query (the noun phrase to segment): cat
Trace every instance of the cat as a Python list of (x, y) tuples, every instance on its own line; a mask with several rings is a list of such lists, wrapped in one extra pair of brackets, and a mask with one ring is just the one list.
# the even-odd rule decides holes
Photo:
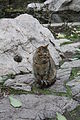
[(48, 46), (49, 45), (44, 45), (46, 46), (42, 46), (38, 47), (36, 51), (33, 56), (33, 71), (36, 81), (41, 87), (45, 87), (50, 85), (55, 82), (56, 78), (55, 80), (56, 76), (56, 68), (55, 63), (52, 58), (49, 51)]

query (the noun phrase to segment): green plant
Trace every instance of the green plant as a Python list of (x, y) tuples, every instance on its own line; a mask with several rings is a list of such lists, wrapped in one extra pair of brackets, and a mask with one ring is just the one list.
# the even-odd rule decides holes
[(71, 100), (72, 96), (72, 92), (70, 87), (66, 85), (66, 90), (67, 98), (68, 96)]
[(22, 106), (22, 104), (20, 100), (18, 100), (11, 95), (9, 97), (10, 103), (13, 107), (18, 108)]
[(78, 76), (78, 72), (80, 72), (80, 68), (72, 68), (71, 75), (70, 76), (70, 80), (71, 80)]
[(57, 120), (68, 120), (64, 117), (66, 116), (61, 115), (60, 113), (56, 113), (57, 115)]

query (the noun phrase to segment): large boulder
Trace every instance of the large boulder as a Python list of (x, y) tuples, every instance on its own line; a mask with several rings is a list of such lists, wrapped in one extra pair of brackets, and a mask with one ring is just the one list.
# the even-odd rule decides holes
[(27, 9), (30, 9), (31, 8), (39, 11), (40, 10), (44, 7), (44, 4), (42, 3), (31, 3), (27, 5)]
[(51, 11), (55, 11), (66, 10), (72, 10), (78, 12), (80, 11), (80, 0), (47, 0), (43, 3), (49, 7), (47, 8)]
[(73, 0), (47, 0), (43, 3), (32, 3), (28, 4), (27, 8), (29, 9), (30, 8), (38, 10), (40, 10), (47, 11), (45, 10), (54, 11), (58, 11), (62, 6), (67, 4), (71, 2)]
[(59, 11), (59, 10), (62, 6), (67, 4), (71, 2), (73, 0), (46, 0), (44, 3), (45, 6), (48, 6), (48, 9), (51, 11)]
[(68, 10), (72, 10), (78, 12), (80, 11), (80, 0), (46, 0), (43, 4), (41, 3), (30, 3), (27, 8), (32, 8), (38, 10), (42, 10), (43, 8), (43, 11), (49, 10), (50, 11), (55, 11)]
[(78, 12), (80, 11), (80, 0), (71, 0), (73, 1), (69, 4), (64, 6), (62, 6), (61, 10), (72, 10)]
[(33, 55), (37, 47), (42, 46), (40, 45), (45, 45), (49, 43), (49, 48), (51, 55), (54, 60), (56, 65), (58, 65), (61, 58), (60, 58), (59, 54), (56, 50), (54, 46), (51, 44), (54, 43), (56, 47), (56, 45), (55, 40), (51, 32), (46, 28), (41, 25), (38, 20), (34, 18), (30, 15), (26, 14), (23, 14), (13, 19), (1, 19), (0, 22), (0, 75), (13, 74), (18, 74), (22, 72), (29, 73), (33, 72), (32, 71), (32, 61)]
[(0, 119), (3, 120), (45, 120), (52, 119), (54, 120), (56, 116), (56, 112), (58, 112), (62, 114), (66, 111), (70, 111), (74, 109), (78, 104), (78, 102), (73, 100), (66, 97), (57, 96), (51, 95), (32, 95), (29, 94), (25, 95), (21, 95), (13, 96), (22, 102), (22, 107), (20, 108), (14, 108), (10, 105), (8, 97), (3, 98), (5, 99), (0, 100), (0, 109), (1, 107), (0, 114)]

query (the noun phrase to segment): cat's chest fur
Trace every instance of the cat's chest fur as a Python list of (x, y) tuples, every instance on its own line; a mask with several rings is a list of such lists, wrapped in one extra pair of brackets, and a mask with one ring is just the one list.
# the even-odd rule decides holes
[(49, 66), (51, 66), (49, 64), (51, 63), (48, 62), (44, 64), (35, 64), (36, 70), (38, 74), (39, 72), (39, 75), (46, 75), (47, 74), (49, 70)]

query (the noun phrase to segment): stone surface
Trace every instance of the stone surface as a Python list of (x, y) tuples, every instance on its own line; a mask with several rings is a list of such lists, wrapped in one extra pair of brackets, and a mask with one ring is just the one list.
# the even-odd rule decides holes
[(78, 94), (74, 96), (74, 99), (79, 102), (80, 105), (80, 93), (78, 93)]
[(28, 4), (27, 8), (29, 9), (30, 8), (37, 10), (41, 10), (46, 11), (46, 10), (53, 11), (59, 11), (61, 9), (59, 8), (63, 8), (61, 7), (71, 2), (73, 0), (47, 0), (43, 3), (32, 3)]
[(31, 91), (31, 86), (34, 82), (34, 78), (33, 74), (28, 74), (24, 75), (19, 75), (17, 76), (13, 79), (9, 79), (6, 81), (5, 81), (4, 85), (15, 89), (18, 90), (20, 90)]
[(71, 0), (73, 1), (69, 4), (62, 7), (61, 10), (72, 10), (78, 12), (80, 11), (80, 0)]
[(57, 11), (68, 10), (72, 10), (78, 12), (80, 11), (80, 0), (47, 0), (43, 3), (33, 3), (29, 4), (27, 8), (33, 8), (33, 9), (46, 11), (48, 9), (50, 11)]
[[(60, 44), (67, 42), (70, 42), (70, 40), (66, 39), (56, 39), (58, 45), (61, 47)], [(61, 52), (64, 52), (64, 48), (63, 51)]]
[[(66, 53), (64, 52), (70, 52), (75, 53), (77, 51), (80, 46), (80, 42), (76, 42), (78, 43), (75, 43), (63, 45), (61, 47), (62, 52)], [(68, 42), (68, 41), (67, 40), (67, 42)]]
[(37, 47), (42, 46), (40, 45), (45, 45), (49, 43), (49, 48), (51, 55), (54, 60), (56, 65), (59, 65), (59, 62), (61, 59), (59, 55), (59, 51), (58, 53), (55, 48), (51, 43), (50, 41), (52, 41), (54, 43), (55, 40), (51, 32), (46, 28), (41, 25), (38, 20), (34, 18), (30, 15), (26, 14), (22, 14), (14, 19), (1, 19), (0, 22), (0, 75), (13, 74), (18, 74), (22, 72), (29, 73), (32, 71), (32, 61), (33, 55)]
[(59, 11), (59, 10), (62, 6), (64, 3), (65, 5), (72, 1), (73, 0), (47, 0), (43, 3), (48, 6), (48, 10), (53, 11)]
[(63, 21), (59, 14), (52, 14), (51, 17), (50, 22), (51, 20), (51, 24), (50, 25), (53, 23), (62, 23)]
[(79, 94), (80, 96), (80, 76), (79, 76), (73, 80), (70, 81), (66, 84), (71, 88), (72, 92), (73, 97), (74, 96)]
[(44, 4), (42, 3), (30, 3), (29, 5), (28, 3), (27, 9), (31, 9), (30, 8), (37, 10), (35, 9), (40, 10), (43, 8)]
[(66, 92), (66, 88), (64, 84), (64, 83), (68, 81), (71, 73), (71, 68), (66, 68), (68, 69), (59, 69), (57, 72), (57, 78), (55, 83), (53, 83), (55, 84), (51, 86), (50, 89), (51, 90), (53, 90), (55, 92)]
[(73, 60), (75, 61), (65, 62), (61, 65), (61, 68), (71, 68), (80, 67), (80, 60)]
[(72, 95), (74, 99), (80, 103), (80, 76), (79, 76), (73, 80), (69, 81), (66, 85), (68, 85), (71, 89)]
[(57, 72), (57, 78), (60, 79), (61, 82), (64, 82), (68, 80), (70, 76), (71, 72), (71, 68), (66, 68), (68, 69), (59, 69)]
[[(64, 22), (60, 23), (54, 23), (48, 24), (50, 23), (46, 24), (43, 24), (43, 26), (48, 27), (50, 25), (52, 27), (56, 27), (60, 26), (60, 28), (63, 24), (64, 26)], [(73, 22), (73, 25), (72, 22), (67, 23), (68, 25), (69, 26), (80, 26), (80, 22)]]
[[(8, 79), (8, 80), (4, 82), (4, 85), (15, 89), (18, 90), (32, 91), (31, 90), (33, 83), (34, 85), (35, 80), (33, 74), (27, 74), (25, 75), (18, 75), (13, 79)], [(61, 69), (57, 70), (56, 81), (50, 88), (50, 90), (52, 90), (56, 92), (66, 92), (66, 89), (64, 85), (64, 82), (68, 81), (70, 76), (71, 70), (71, 68), (66, 68), (68, 69)]]
[(56, 112), (62, 113), (61, 114), (65, 112), (65, 110), (70, 111), (74, 109), (78, 104), (78, 102), (73, 100), (66, 97), (62, 97), (50, 95), (39, 95), (41, 96), (35, 95), (20, 95), (16, 96), (13, 96), (18, 99), (22, 102), (22, 107), (20, 108), (14, 108), (10, 105), (9, 98), (7, 97), (1, 100), (0, 101), (0, 120), (26, 120), (24, 119), (29, 120), (43, 120), (49, 118), (55, 118), (56, 114)]

